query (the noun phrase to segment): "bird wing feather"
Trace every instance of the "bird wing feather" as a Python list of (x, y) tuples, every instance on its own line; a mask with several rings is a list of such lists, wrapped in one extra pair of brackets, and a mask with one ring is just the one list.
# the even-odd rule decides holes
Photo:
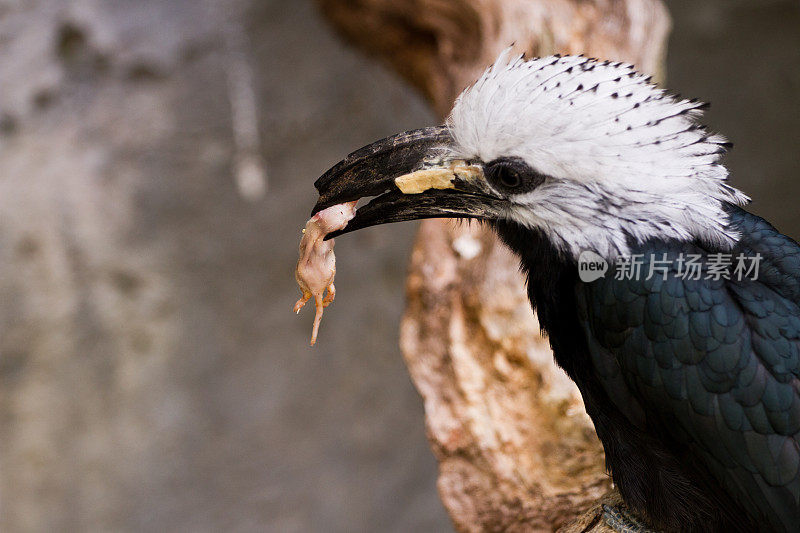
[[(732, 255), (761, 256), (758, 279), (681, 279), (676, 261), (679, 254), (695, 253), (708, 257), (708, 250), (682, 243), (647, 243), (633, 253), (643, 253), (641, 279), (614, 279), (615, 275), (589, 283), (580, 283), (577, 289), (578, 312), (585, 330), (595, 370), (610, 397), (635, 425), (665, 435), (694, 461), (703, 465), (751, 515), (770, 522), (773, 527), (795, 532), (800, 526), (800, 246), (763, 220), (738, 208), (731, 208), (731, 219), (744, 235)], [(652, 259), (661, 260), (666, 252), (671, 271), (665, 280), (660, 272), (646, 280)]]

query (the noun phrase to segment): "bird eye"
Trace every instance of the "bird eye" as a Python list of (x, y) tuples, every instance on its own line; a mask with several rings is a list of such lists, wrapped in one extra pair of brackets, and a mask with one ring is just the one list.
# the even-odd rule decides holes
[(519, 186), (522, 181), (518, 173), (514, 169), (507, 166), (500, 166), (497, 171), (497, 178), (500, 183), (505, 187), (510, 188), (514, 188)]
[(501, 192), (509, 194), (520, 194), (532, 190), (544, 181), (544, 176), (534, 170), (520, 158), (498, 158), (486, 164), (484, 168), (484, 172), (487, 179), (493, 186)]

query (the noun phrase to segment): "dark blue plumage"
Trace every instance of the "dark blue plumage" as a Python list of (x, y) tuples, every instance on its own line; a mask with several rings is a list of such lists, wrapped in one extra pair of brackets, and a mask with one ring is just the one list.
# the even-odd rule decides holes
[(762, 257), (758, 279), (683, 279), (677, 270), (679, 254), (699, 254), (704, 258), (721, 251), (696, 243), (654, 240), (632, 247), (632, 254), (643, 254), (642, 273), (648, 272), (650, 259), (667, 257), (669, 274), (618, 280), (612, 273), (588, 284), (579, 280), (575, 263), (557, 252), (541, 235), (508, 222), (494, 223), (500, 235), (519, 254), (528, 276), (530, 298), (551, 341), (557, 361), (577, 383), (606, 450), (607, 464), (627, 503), (662, 528), (681, 530), (800, 531), (800, 275), (800, 247), (761, 219), (738, 208), (730, 207), (731, 223), (743, 236), (732, 253)]

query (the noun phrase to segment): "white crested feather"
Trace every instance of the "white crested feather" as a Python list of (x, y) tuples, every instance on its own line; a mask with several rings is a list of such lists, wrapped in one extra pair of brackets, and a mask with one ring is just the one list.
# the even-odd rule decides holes
[(455, 156), (488, 162), (499, 157), (518, 157), (549, 178), (533, 192), (512, 198), (513, 206), (507, 216), (523, 224), (541, 229), (563, 250), (578, 256), (582, 250), (593, 250), (608, 258), (628, 252), (627, 236), (640, 241), (655, 237), (702, 241), (730, 247), (739, 237), (729, 226), (724, 203), (743, 204), (750, 200), (742, 193), (726, 184), (727, 170), (719, 161), (728, 144), (722, 136), (709, 133), (696, 123), (704, 105), (694, 100), (679, 99), (661, 90), (627, 64), (597, 61), (579, 56), (556, 56), (526, 60), (511, 56), (507, 49), (473, 86), (465, 90), (457, 100), (446, 124), (456, 142)]

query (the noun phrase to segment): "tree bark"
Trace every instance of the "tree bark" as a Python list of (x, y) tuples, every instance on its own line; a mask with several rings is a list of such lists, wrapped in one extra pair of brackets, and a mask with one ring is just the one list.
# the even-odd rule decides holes
[[(484, 227), (432, 219), (422, 223), (412, 254), (407, 284), (408, 306), (401, 327), (401, 344), (410, 374), (424, 401), (427, 433), (440, 467), (438, 486), (442, 500), (459, 531), (607, 531), (600, 517), (600, 503), (620, 501), (604, 470), (603, 453), (576, 387), (554, 363), (550, 349), (529, 306), (516, 259)], [(636, 64), (637, 69), (663, 78), (663, 59), (670, 21), (661, 0), (317, 0), (325, 16), (348, 41), (382, 60), (423, 93), (440, 116), (444, 118), (457, 94), (474, 80), (509, 45), (532, 56), (578, 53)]]

